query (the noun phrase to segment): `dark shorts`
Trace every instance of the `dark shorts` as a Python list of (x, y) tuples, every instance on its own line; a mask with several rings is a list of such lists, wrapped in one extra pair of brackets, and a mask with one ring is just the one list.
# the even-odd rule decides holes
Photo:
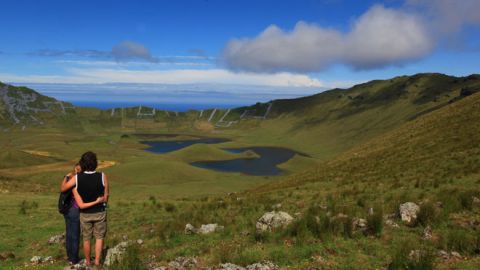
[(106, 235), (107, 229), (107, 220), (106, 211), (95, 213), (80, 213), (80, 222), (83, 239), (84, 241), (88, 241), (92, 238), (92, 234), (96, 239), (104, 239)]

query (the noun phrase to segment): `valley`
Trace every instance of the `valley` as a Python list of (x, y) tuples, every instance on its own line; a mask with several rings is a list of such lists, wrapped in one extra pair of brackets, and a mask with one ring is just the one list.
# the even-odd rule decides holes
[[(0, 222), (0, 254), (13, 251), (15, 258), (0, 261), (2, 269), (30, 269), (32, 256), (53, 256), (53, 263), (35, 264), (36, 269), (62, 269), (64, 250), (61, 244), (47, 244), (49, 238), (64, 231), (63, 217), (56, 210), (59, 183), (85, 150), (95, 150), (100, 160), (99, 169), (109, 175), (111, 186), (108, 247), (112, 247), (128, 239), (134, 241), (125, 262), (110, 269), (149, 269), (167, 265), (178, 257), (195, 258), (198, 268), (230, 263), (244, 267), (267, 259), (284, 269), (402, 269), (406, 264), (415, 269), (478, 269), (480, 265), (480, 96), (480, 75), (458, 77), (429, 73), (368, 82), (348, 89), (334, 89), (303, 98), (272, 101), (239, 108), (176, 112), (142, 106), (107, 110), (78, 107), (40, 94), (30, 89), (0, 84), (0, 213), (3, 217)], [(294, 220), (283, 228), (265, 231), (255, 229), (259, 217), (271, 211), (288, 213)], [(224, 230), (206, 235), (184, 233), (187, 223), (196, 227), (214, 223), (224, 226)], [(402, 221), (398, 206), (411, 201), (420, 207), (413, 224)], [(244, 171), (247, 166), (254, 166), (253, 171)], [(142, 244), (135, 244), (137, 239), (142, 239)]]

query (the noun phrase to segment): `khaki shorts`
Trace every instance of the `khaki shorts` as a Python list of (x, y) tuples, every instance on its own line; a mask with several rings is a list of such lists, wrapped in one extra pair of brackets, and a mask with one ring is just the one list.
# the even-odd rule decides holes
[(80, 213), (80, 222), (83, 239), (85, 242), (91, 239), (93, 234), (96, 239), (104, 239), (106, 235), (107, 228), (107, 224), (106, 211), (95, 213)]

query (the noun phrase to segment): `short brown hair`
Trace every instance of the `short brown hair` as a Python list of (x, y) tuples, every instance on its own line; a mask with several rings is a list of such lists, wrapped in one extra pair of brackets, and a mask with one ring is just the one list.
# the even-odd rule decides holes
[(82, 155), (80, 160), (79, 163), (82, 170), (83, 171), (92, 171), (96, 170), (97, 166), (97, 157), (95, 153), (91, 151), (87, 151)]

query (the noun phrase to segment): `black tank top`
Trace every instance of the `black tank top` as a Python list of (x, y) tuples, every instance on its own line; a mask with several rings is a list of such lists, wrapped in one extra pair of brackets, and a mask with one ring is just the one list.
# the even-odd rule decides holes
[[(104, 195), (104, 190), (103, 173), (97, 172), (83, 172), (78, 174), (77, 175), (77, 181), (76, 188), (84, 203), (93, 202), (99, 197)], [(104, 203), (100, 203), (91, 207), (83, 209), (80, 209), (80, 212), (85, 213), (95, 213), (105, 211)]]

